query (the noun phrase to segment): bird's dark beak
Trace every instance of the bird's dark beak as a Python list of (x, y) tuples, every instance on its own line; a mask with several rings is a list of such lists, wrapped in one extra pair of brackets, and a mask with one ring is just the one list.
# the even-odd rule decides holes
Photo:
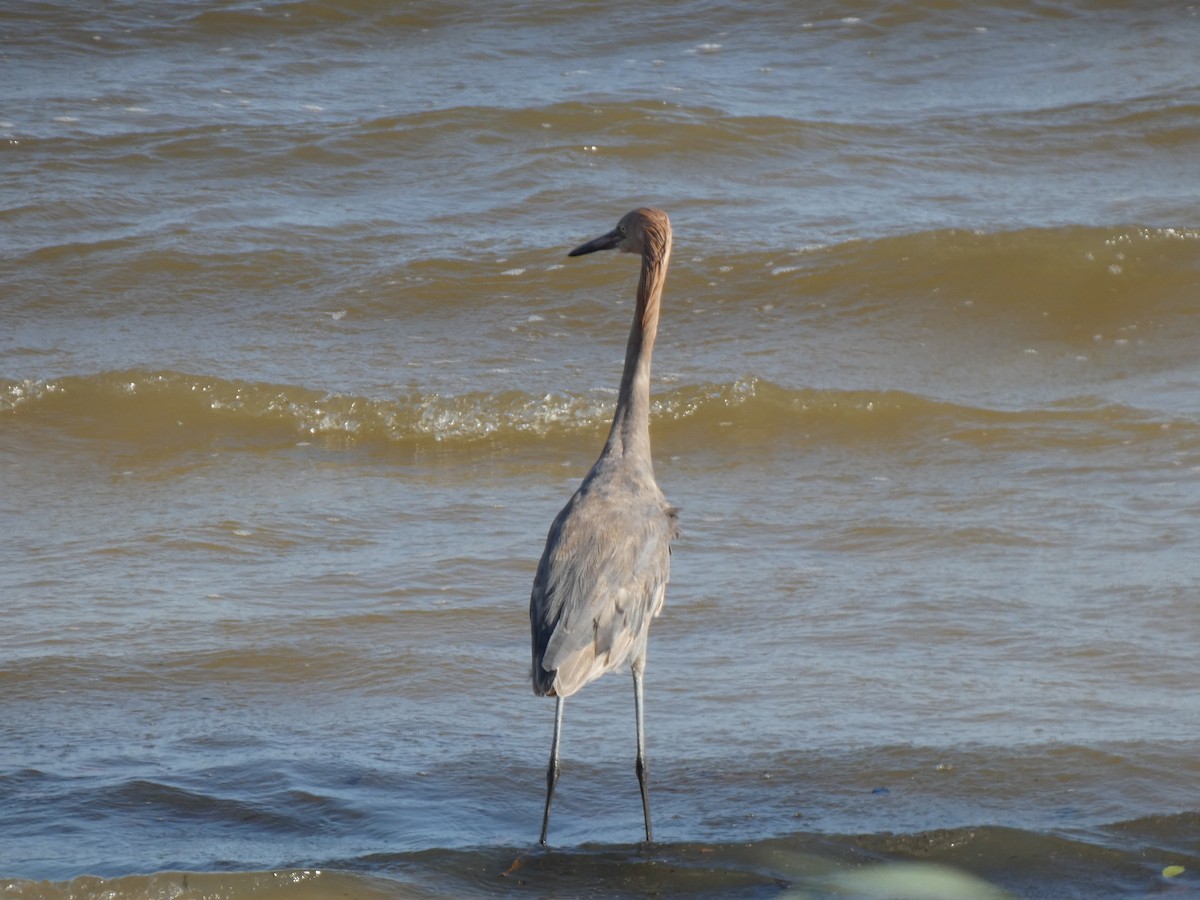
[(615, 229), (610, 232), (581, 245), (570, 251), (567, 256), (573, 257), (603, 250), (613, 249), (624, 239), (619, 229)]

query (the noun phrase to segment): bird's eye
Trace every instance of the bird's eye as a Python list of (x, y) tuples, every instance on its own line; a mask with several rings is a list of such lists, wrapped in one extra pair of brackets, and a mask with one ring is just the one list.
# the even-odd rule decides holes
[(627, 235), (627, 227), (623, 224), (618, 225), (618, 233), (623, 237)]

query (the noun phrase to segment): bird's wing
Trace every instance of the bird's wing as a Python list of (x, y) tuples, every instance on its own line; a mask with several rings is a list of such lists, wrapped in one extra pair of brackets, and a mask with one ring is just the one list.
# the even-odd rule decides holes
[(530, 607), (534, 644), (534, 683), (539, 692), (567, 696), (595, 678), (621, 664), (644, 645), (650, 620), (660, 612), (669, 575), (669, 548), (676, 529), (673, 511), (653, 497), (624, 506), (611, 504), (593, 495), (590, 503), (573, 499), (554, 522), (534, 584)]

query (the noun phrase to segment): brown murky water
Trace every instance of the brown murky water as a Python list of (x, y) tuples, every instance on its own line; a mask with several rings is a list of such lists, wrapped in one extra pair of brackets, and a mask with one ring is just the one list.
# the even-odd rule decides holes
[[(807, 8), (685, 2), (630, 11), (569, 4), (474, 8), (463, 3), (129, 3), (86, 13), (65, 2), (22, 2), (2, 13), (3, 265), (0, 271), (0, 884), (19, 897), (625, 895), (1135, 897), (1200, 891), (1197, 515), (1200, 511), (1200, 130), (1196, 8), (1095, 3), (863, 3)], [(669, 210), (677, 233), (655, 362), (653, 435), (659, 483), (683, 512), (665, 613), (653, 628), (646, 689), (656, 847), (640, 848), (629, 680), (610, 675), (568, 705), (551, 851), (535, 852), (553, 707), (529, 692), (527, 593), (548, 524), (600, 449), (615, 393), (637, 274), (630, 258), (565, 260), (565, 251), (645, 202)]]

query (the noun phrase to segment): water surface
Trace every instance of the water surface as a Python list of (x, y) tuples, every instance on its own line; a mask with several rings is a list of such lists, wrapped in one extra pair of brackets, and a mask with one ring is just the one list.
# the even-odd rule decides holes
[[(114, 3), (101, 10), (37, 0), (10, 5), (0, 21), (3, 264), (0, 268), (0, 582), (0, 884), (19, 897), (615, 895), (748, 896), (939, 896), (1132, 897), (1200, 891), (1200, 702), (1195, 691), (1200, 480), (1198, 13), (1184, 4), (910, 2), (748, 7), (691, 0), (624, 11), (581, 4), (340, 3)], [(548, 524), (596, 456), (611, 416), (637, 276), (629, 257), (564, 257), (643, 203), (670, 211), (676, 239), (656, 354), (652, 429), (658, 481), (682, 515), (666, 609), (653, 628), (646, 687), (656, 846), (641, 848), (629, 679), (609, 675), (568, 704), (550, 851), (535, 850), (553, 711), (529, 691), (527, 595)]]

